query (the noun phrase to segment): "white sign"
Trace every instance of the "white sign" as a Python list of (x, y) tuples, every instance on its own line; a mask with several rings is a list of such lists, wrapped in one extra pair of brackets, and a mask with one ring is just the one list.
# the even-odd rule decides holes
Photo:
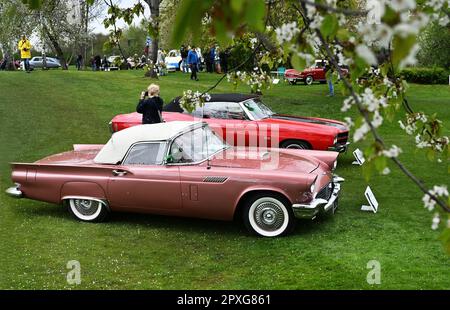
[(354, 152), (353, 150), (353, 154), (356, 160), (357, 161), (353, 161), (352, 164), (361, 166), (365, 161), (364, 155), (363, 154), (361, 150), (357, 149)]
[(368, 185), (364, 193), (366, 198), (369, 203), (369, 207), (368, 205), (362, 205), (361, 210), (364, 211), (371, 211), (375, 213), (377, 213), (378, 207), (378, 202), (375, 197), (370, 187)]

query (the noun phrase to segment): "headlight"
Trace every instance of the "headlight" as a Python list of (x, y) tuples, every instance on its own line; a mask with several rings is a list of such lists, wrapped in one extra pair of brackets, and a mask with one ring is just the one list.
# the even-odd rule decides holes
[(333, 145), (335, 145), (337, 142), (337, 137), (336, 135), (333, 141)]
[(310, 188), (310, 192), (313, 193), (314, 193), (315, 187), (315, 181), (311, 184)]
[(331, 170), (335, 170), (337, 167), (337, 160), (335, 160), (333, 164), (333, 169)]

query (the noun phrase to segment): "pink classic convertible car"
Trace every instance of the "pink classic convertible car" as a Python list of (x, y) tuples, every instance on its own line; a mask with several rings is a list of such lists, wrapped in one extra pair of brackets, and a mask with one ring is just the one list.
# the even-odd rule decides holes
[(338, 152), (328, 152), (287, 149), (234, 148), (229, 146), (202, 122), (175, 122), (135, 126), (113, 134), (107, 145), (74, 145), (74, 150), (50, 156), (33, 163), (12, 163), (12, 180), (17, 184), (6, 191), (9, 195), (54, 203), (64, 203), (76, 218), (83, 221), (102, 221), (110, 211), (137, 212), (225, 220), (231, 220), (237, 216), (241, 217), (250, 231), (262, 236), (273, 237), (285, 234), (292, 230), (297, 218), (315, 218), (320, 212), (336, 210), (341, 178), (334, 177), (332, 173), (336, 166)]

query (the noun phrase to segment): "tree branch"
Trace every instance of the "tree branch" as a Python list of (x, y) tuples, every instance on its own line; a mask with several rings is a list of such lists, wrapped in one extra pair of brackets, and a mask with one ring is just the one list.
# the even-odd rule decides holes
[[(343, 75), (335, 58), (328, 44), (324, 38), (320, 30), (316, 29), (315, 31), (330, 61), (341, 79), (353, 98), (360, 113), (368, 125), (373, 136), (376, 142), (380, 144), (385, 149), (385, 145), (383, 140), (370, 120), (370, 116), (368, 112), (362, 104), (353, 87), (349, 81), (346, 76)], [(420, 180), (410, 171), (405, 166), (399, 159), (395, 157), (391, 157), (391, 159), (409, 179), (415, 183), (423, 193), (427, 194), (443, 209), (447, 212), (450, 212), (450, 207), (444, 202), (440, 199), (434, 195), (431, 195), (429, 191), (425, 186), (423, 182)], [(310, 25), (310, 20), (305, 14), (301, 14), (307, 27)], [(305, 0), (298, 0), (303, 3), (303, 8), (304, 10)]]

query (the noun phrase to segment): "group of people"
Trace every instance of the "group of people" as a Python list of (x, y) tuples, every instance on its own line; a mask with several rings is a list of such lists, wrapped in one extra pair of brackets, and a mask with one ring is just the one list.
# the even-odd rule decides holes
[(230, 47), (222, 51), (217, 45), (212, 45), (203, 55), (200, 48), (193, 45), (189, 46), (182, 45), (180, 49), (181, 61), (180, 71), (184, 73), (191, 72), (191, 79), (198, 81), (197, 72), (202, 71), (205, 64), (206, 68), (206, 72), (213, 73), (228, 73), (228, 59), (230, 55)]

